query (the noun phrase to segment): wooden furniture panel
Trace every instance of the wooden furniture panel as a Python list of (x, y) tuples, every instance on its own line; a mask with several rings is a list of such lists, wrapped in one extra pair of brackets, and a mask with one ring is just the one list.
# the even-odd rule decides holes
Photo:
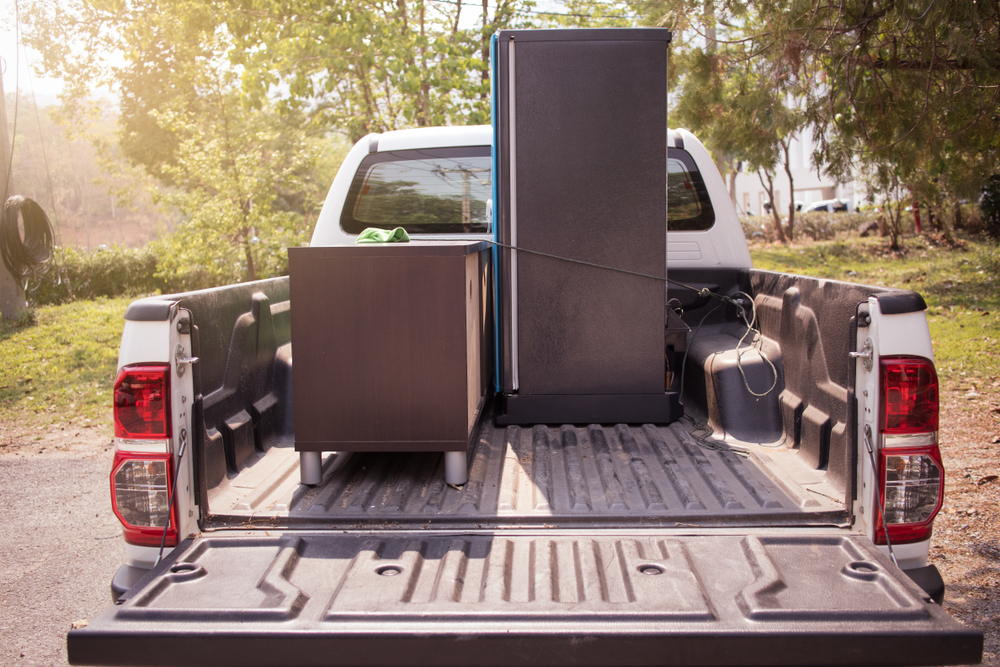
[(464, 451), (477, 421), (485, 392), (482, 359), (484, 353), (483, 284), (486, 242), (413, 242), (406, 244), (365, 245), (290, 249), (295, 447), (301, 451)]

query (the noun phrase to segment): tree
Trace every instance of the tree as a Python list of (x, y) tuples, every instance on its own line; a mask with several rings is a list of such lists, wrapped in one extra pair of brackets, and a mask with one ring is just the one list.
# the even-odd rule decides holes
[[(873, 197), (894, 181), (934, 203), (947, 200), (956, 213), (958, 199), (975, 197), (988, 176), (1000, 170), (1000, 116), (996, 113), (1000, 96), (1000, 6), (963, 0), (848, 0), (826, 4), (803, 0), (770, 0), (749, 5), (711, 0), (651, 0), (640, 6), (649, 23), (673, 27), (685, 35), (673, 57), (681, 83), (676, 116), (699, 131), (713, 148), (741, 143), (737, 117), (753, 104), (738, 97), (750, 91), (758, 102), (757, 111), (767, 111), (776, 99), (801, 112), (801, 122), (812, 126), (821, 143), (812, 161), (840, 182), (852, 179), (859, 168), (874, 178)], [(784, 122), (773, 123), (759, 114), (751, 119), (780, 147)], [(749, 82), (754, 69), (760, 72), (752, 87), (732, 87), (733, 79)]]
[[(179, 279), (184, 287), (193, 284), (223, 284), (280, 275), (287, 270), (285, 248), (305, 243), (311, 224), (307, 215), (280, 204), (283, 196), (310, 190), (305, 180), (319, 154), (318, 148), (300, 127), (283, 123), (272, 108), (255, 109), (243, 106), (234, 76), (222, 66), (207, 69), (198, 83), (203, 95), (197, 114), (180, 104), (175, 108), (168, 107), (153, 114), (160, 126), (181, 138), (172, 164), (163, 165), (164, 173), (177, 186), (160, 194), (161, 201), (178, 209), (186, 218), (166, 242), (170, 251), (162, 253), (161, 273), (167, 278)], [(314, 210), (314, 203), (305, 203), (304, 210)]]
[(1000, 54), (995, 47), (1000, 35), (1000, 9), (996, 4), (946, 0), (928, 3), (905, 0), (882, 4), (855, 0), (819, 9), (792, 26), (802, 36), (812, 57), (822, 62), (829, 85), (822, 91), (815, 117), (823, 132), (822, 154), (833, 174), (843, 177), (859, 159), (881, 174), (884, 184), (895, 178), (926, 200), (948, 199), (955, 211), (957, 199), (975, 197), (984, 181), (999, 168), (997, 107), (1000, 100)]
[[(808, 108), (812, 102), (811, 85), (814, 75), (809, 63), (797, 57), (796, 51), (771, 50), (761, 36), (765, 31), (758, 21), (769, 21), (775, 17), (760, 18), (738, 5), (718, 7), (710, 0), (703, 5), (689, 0), (670, 0), (648, 4), (644, 9), (653, 22), (671, 26), (678, 20), (681, 28), (672, 55), (674, 62), (677, 100), (673, 115), (674, 122), (696, 131), (715, 154), (717, 163), (727, 162), (733, 171), (737, 162), (743, 162), (749, 172), (759, 172), (773, 204), (775, 175), (780, 164), (789, 182), (789, 193), (795, 192), (789, 160), (789, 147), (792, 140), (809, 122)], [(787, 220), (783, 225), (780, 211), (773, 205), (771, 211), (776, 236), (785, 244), (794, 237), (795, 197), (790, 195)]]
[(258, 105), (280, 88), (281, 108), (302, 109), (316, 124), (342, 129), (353, 142), (368, 133), (417, 126), (484, 123), (489, 121), (489, 38), (497, 29), (524, 25), (527, 0), (500, 0), (491, 17), (488, 4), (484, 1), (478, 29), (460, 29), (463, 3), (420, 0), (376, 0), (364, 3), (351, 0), (271, 0), (249, 6), (231, 2), (227, 7), (227, 25), (234, 35), (233, 62), (245, 68), (243, 79), (245, 93)]
[[(149, 240), (157, 228), (172, 226), (173, 221), (154, 207), (148, 194), (152, 179), (141, 170), (131, 168), (121, 160), (115, 140), (117, 114), (110, 104), (99, 104), (92, 107), (96, 114), (70, 126), (60, 123), (64, 111), (58, 106), (41, 107), (35, 104), (32, 95), (23, 91), (7, 93), (8, 118), (18, 118), (15, 128), (11, 192), (29, 197), (41, 205), (51, 220), (58, 245), (80, 245), (92, 250), (100, 244), (143, 242)], [(150, 234), (136, 237), (136, 229), (146, 226)]]

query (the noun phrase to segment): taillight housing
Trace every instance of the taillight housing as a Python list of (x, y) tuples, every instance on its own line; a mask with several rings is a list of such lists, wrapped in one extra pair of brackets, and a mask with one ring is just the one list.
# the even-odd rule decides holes
[(875, 539), (876, 544), (887, 544), (886, 529), (891, 543), (902, 544), (923, 541), (931, 537), (933, 520), (941, 508), (944, 492), (944, 469), (938, 444), (939, 410), (938, 382), (933, 362), (926, 358), (907, 356), (890, 356), (880, 358), (881, 413), (880, 418), (881, 444), (878, 478), (883, 510), (876, 518)]
[[(123, 532), (126, 542), (137, 545), (158, 546), (163, 542), (165, 546), (171, 547), (177, 544), (177, 520), (175, 508), (170, 505), (171, 493), (174, 484), (172, 458), (169, 454), (124, 452), (119, 450), (115, 456), (111, 479), (112, 509), (123, 526)], [(164, 529), (167, 537), (164, 542)]]
[(165, 439), (170, 437), (171, 427), (169, 399), (170, 393), (170, 368), (168, 364), (127, 365), (121, 369), (115, 383), (114, 392), (114, 411), (115, 437), (131, 439)]
[(174, 479), (173, 461), (168, 449), (171, 436), (170, 366), (166, 364), (140, 364), (122, 367), (115, 382), (113, 404), (116, 445), (116, 452), (110, 481), (113, 512), (121, 523), (126, 543), (146, 546), (175, 546), (177, 542), (177, 516), (171, 502)]

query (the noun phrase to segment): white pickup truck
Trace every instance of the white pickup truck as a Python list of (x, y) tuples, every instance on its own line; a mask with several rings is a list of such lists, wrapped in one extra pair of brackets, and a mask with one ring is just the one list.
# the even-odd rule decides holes
[[(437, 472), (442, 454), (330, 454), (317, 486), (300, 485), (291, 406), (290, 308), (287, 277), (137, 301), (127, 311), (115, 392), (116, 455), (111, 479), (113, 508), (123, 525), (128, 558), (111, 585), (118, 604), (68, 638), (72, 664), (868, 664), (958, 664), (978, 661), (982, 635), (957, 625), (930, 598), (944, 591), (926, 562), (934, 517), (942, 503), (944, 472), (938, 447), (937, 385), (923, 301), (917, 294), (755, 270), (723, 182), (704, 147), (690, 133), (671, 130), (670, 163), (692, 186), (706, 229), (667, 232), (672, 276), (719, 293), (747, 292), (755, 301), (763, 348), (777, 370), (777, 386), (763, 399), (748, 393), (735, 364), (735, 349), (746, 328), (733, 311), (704, 320), (712, 305), (691, 290), (670, 287), (669, 296), (689, 325), (685, 418), (671, 425), (496, 426), (487, 418), (480, 427), (467, 484), (447, 487)], [(471, 148), (464, 157), (432, 159), (459, 170), (489, 164), (491, 129), (472, 127), (411, 130), (367, 136), (350, 151), (326, 200), (311, 245), (351, 244), (358, 230), (343, 222), (357, 202), (349, 201), (351, 185), (373, 155), (388, 159), (400, 181), (437, 186), (417, 173), (427, 155), (453, 147)], [(488, 187), (478, 187), (469, 234), (443, 235), (489, 239)], [(760, 393), (773, 381), (758, 354), (743, 355), (750, 386)]]
[[(67, 638), (71, 664), (170, 665), (515, 666), (526, 665), (929, 665), (978, 663), (983, 635), (954, 621), (940, 607), (944, 584), (926, 561), (935, 516), (942, 505), (945, 474), (938, 445), (938, 388), (923, 299), (917, 293), (755, 270), (722, 178), (702, 144), (684, 129), (667, 131), (666, 290), (669, 385), (682, 388), (683, 414), (659, 423), (524, 422), (507, 413), (518, 390), (493, 378), (457, 484), (445, 483), (446, 452), (297, 452), (293, 392), (292, 317), (288, 277), (136, 301), (126, 312), (114, 401), (116, 455), (111, 476), (113, 509), (123, 526), (127, 560), (111, 583), (115, 605)], [(350, 245), (364, 228), (407, 227), (413, 244), (441, 238), (491, 243), (500, 251), (514, 252), (493, 221), (495, 129), (484, 127), (410, 129), (366, 136), (349, 152), (327, 198), (311, 241), (312, 249)], [(295, 302), (297, 326), (307, 326), (316, 303)], [(500, 296), (482, 311), (487, 319), (502, 311)]]

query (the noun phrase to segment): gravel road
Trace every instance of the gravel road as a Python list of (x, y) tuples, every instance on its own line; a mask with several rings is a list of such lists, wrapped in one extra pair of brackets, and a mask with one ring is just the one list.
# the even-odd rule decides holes
[(67, 665), (65, 635), (73, 622), (90, 619), (111, 604), (109, 585), (113, 574), (124, 560), (124, 548), (119, 524), (109, 509), (109, 476), (113, 455), (108, 438), (86, 428), (77, 437), (70, 433), (67, 444), (34, 440), (12, 425), (0, 423), (0, 622), (0, 666), (56, 666)]

